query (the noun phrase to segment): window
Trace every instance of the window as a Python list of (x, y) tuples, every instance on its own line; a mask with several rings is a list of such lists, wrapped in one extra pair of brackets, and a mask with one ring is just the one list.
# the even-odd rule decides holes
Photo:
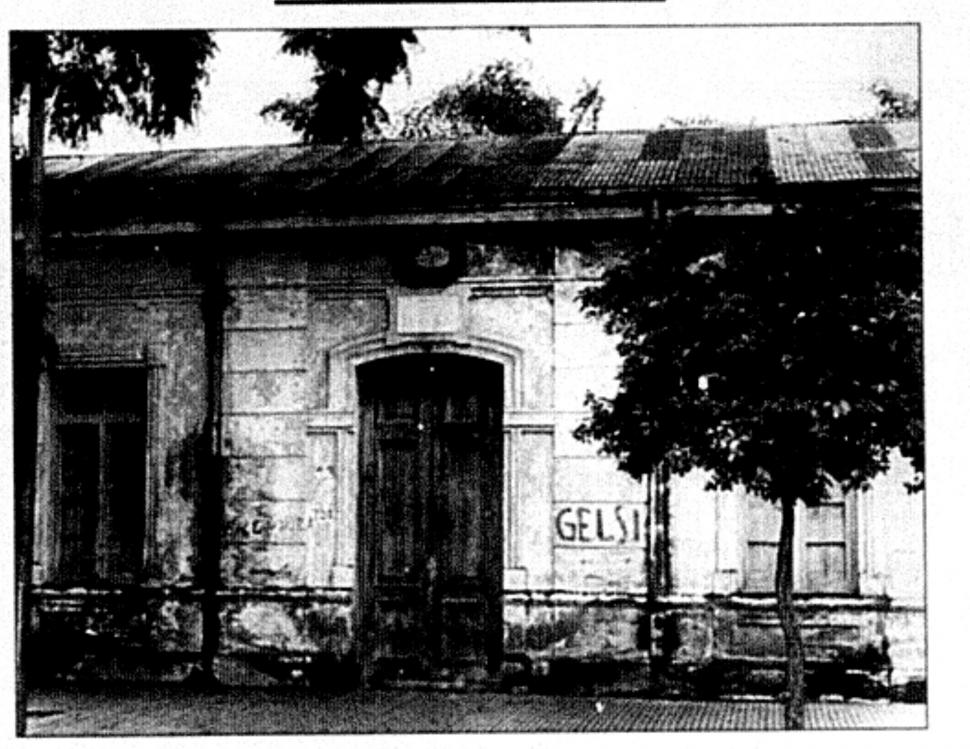
[(845, 497), (834, 497), (820, 505), (801, 508), (803, 562), (802, 587), (805, 592), (852, 592), (855, 587), (850, 563), (848, 503)]
[(746, 524), (747, 534), (744, 558), (744, 587), (747, 592), (773, 592), (778, 543), (779, 539), (781, 515), (779, 509), (776, 505), (756, 496), (746, 496)]
[(144, 543), (145, 495), (147, 370), (143, 367), (92, 367), (60, 371), (55, 385), (57, 402), (55, 440), (58, 531), (57, 577), (63, 582), (82, 584), (135, 582), (141, 570)]
[[(856, 590), (855, 551), (854, 494), (836, 495), (817, 506), (809, 507), (799, 504), (795, 514), (794, 583), (796, 592), (822, 594), (851, 593)], [(744, 589), (748, 592), (774, 592), (774, 579), (781, 518), (780, 507), (757, 496), (748, 496), (746, 500), (746, 533), (744, 555)]]

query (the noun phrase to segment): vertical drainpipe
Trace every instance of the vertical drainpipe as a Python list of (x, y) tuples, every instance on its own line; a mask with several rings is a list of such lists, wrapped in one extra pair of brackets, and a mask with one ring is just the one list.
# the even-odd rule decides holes
[[(198, 510), (198, 558), (197, 577), (202, 593), (202, 640), (200, 661), (187, 680), (198, 686), (212, 686), (218, 683), (214, 670), (214, 661), (218, 652), (221, 633), (219, 596), (222, 586), (221, 571), (224, 472), (222, 422), (223, 368), (225, 339), (224, 314), (228, 298), (225, 279), (225, 264), (220, 256), (203, 258), (200, 273), (203, 285), (201, 305), (206, 369), (205, 412), (199, 449), (202, 470), (200, 476), (201, 495)], [(221, 252), (219, 241), (211, 239), (200, 251)]]
[(663, 595), (669, 595), (672, 591), (672, 573), (670, 535), (670, 471), (669, 466), (665, 461), (660, 467), (657, 482), (657, 509), (659, 516), (660, 531), (662, 542), (659, 549), (661, 556), (659, 579), (659, 587)]
[(670, 653), (666, 652), (668, 645), (665, 634), (667, 623), (663, 623), (663, 629), (659, 642), (660, 653), (654, 653), (654, 629), (655, 617), (661, 609), (657, 599), (670, 593), (669, 507), (669, 468), (662, 462), (647, 475), (647, 520), (648, 526), (646, 536), (647, 578), (647, 608), (648, 630), (644, 643), (650, 659), (649, 677), (651, 689), (656, 685), (655, 675), (658, 666), (665, 670), (669, 662)]

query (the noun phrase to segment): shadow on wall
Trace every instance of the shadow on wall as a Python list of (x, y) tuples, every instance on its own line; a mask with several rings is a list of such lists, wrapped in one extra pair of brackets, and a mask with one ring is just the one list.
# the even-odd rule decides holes
[[(163, 464), (163, 486), (166, 496), (179, 499), (194, 509), (199, 507), (201, 467), (205, 460), (203, 440), (199, 428), (194, 428), (180, 439), (166, 451)], [(188, 562), (189, 569), (194, 570), (198, 562), (197, 550), (201, 532), (196, 511), (191, 514), (190, 539), (182, 539), (181, 527), (160, 528), (156, 539), (152, 539), (152, 543), (158, 544), (158, 548), (149, 554), (150, 566), (146, 571), (147, 578), (167, 582), (195, 582), (196, 573), (183, 573), (179, 552), (185, 542), (189, 541), (191, 550)]]

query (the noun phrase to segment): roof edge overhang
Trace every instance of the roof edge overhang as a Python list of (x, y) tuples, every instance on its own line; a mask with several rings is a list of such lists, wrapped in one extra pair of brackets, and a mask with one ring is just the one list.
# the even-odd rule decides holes
[[(90, 228), (55, 227), (46, 235), (52, 239), (71, 239), (224, 233), (292, 231), (386, 227), (416, 227), (505, 224), (595, 222), (632, 222), (656, 218), (666, 209), (692, 209), (696, 216), (746, 216), (769, 215), (773, 206), (827, 197), (831, 199), (852, 194), (899, 201), (900, 207), (919, 210), (922, 180), (880, 180), (777, 184), (755, 191), (724, 190), (715, 192), (675, 191), (640, 192), (608, 196), (613, 199), (599, 204), (585, 204), (577, 200), (491, 206), (456, 206), (374, 213), (308, 214), (250, 219), (221, 219), (217, 216), (169, 221), (131, 220)], [(22, 239), (22, 230), (17, 226), (15, 240)]]
[(197, 235), (216, 232), (231, 233), (386, 227), (423, 227), (442, 226), (599, 221), (634, 221), (643, 219), (649, 214), (644, 207), (582, 207), (570, 205), (545, 205), (478, 210), (425, 211), (390, 214), (368, 214), (333, 216), (320, 215), (279, 218), (235, 220), (222, 222), (206, 221), (130, 222), (113, 226), (89, 230), (56, 230), (47, 235), (53, 239), (113, 237), (130, 237), (152, 235), (190, 234)]

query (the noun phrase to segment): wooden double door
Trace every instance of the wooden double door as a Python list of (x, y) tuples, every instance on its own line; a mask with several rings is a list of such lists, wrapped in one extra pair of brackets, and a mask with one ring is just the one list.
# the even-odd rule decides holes
[(499, 667), (502, 642), (502, 435), (503, 373), (501, 365), (477, 358), (448, 354), (425, 354), (394, 357), (363, 365), (359, 370), (360, 436), (359, 590), (361, 607), (359, 640), (365, 674), (369, 679), (380, 674), (426, 678)]

